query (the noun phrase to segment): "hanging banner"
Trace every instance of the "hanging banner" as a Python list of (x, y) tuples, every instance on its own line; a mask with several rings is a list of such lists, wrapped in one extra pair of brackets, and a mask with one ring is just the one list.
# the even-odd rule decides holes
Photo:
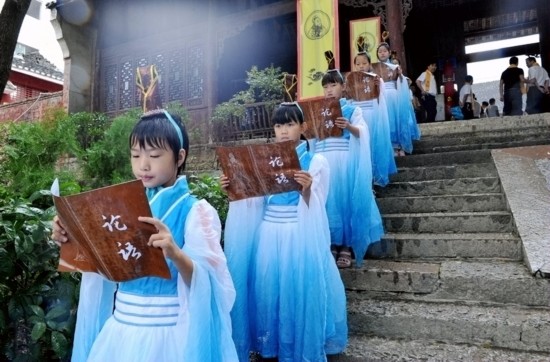
[(359, 46), (367, 52), (371, 58), (371, 62), (377, 62), (377, 45), (381, 42), (380, 23), (380, 17), (370, 17), (372, 18), (367, 18), (350, 21), (350, 48), (351, 70), (355, 70), (354, 58), (360, 50), (359, 51)]
[(298, 99), (301, 100), (323, 97), (323, 89), (321, 84), (321, 80), (328, 67), (328, 62), (332, 61), (335, 68), (339, 68), (338, 19), (338, 0), (297, 0), (298, 48)]

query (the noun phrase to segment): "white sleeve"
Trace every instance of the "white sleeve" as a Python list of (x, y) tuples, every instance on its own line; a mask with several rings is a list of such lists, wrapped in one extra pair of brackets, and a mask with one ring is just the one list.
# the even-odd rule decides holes
[(178, 280), (178, 293), (181, 299), (180, 306), (182, 310), (179, 316), (185, 316), (189, 320), (179, 320), (179, 324), (188, 326), (188, 338), (181, 342), (186, 344), (186, 360), (193, 361), (238, 361), (237, 354), (232, 338), (232, 332), (230, 312), (235, 300), (236, 294), (227, 266), (226, 259), (220, 244), (221, 230), (221, 224), (216, 210), (204, 200), (200, 200), (193, 205), (187, 217), (185, 225), (185, 243), (183, 249), (193, 261), (193, 274), (189, 288), (180, 276)]

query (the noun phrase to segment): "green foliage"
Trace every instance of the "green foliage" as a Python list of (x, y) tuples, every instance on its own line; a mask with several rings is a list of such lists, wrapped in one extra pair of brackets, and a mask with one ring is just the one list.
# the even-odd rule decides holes
[(275, 103), (279, 102), (283, 99), (284, 89), (282, 78), (283, 74), (279, 67), (275, 68), (273, 66), (260, 70), (254, 65), (247, 73), (247, 78), (246, 82), (249, 86), (249, 89), (236, 93), (229, 101), (221, 103), (215, 107), (211, 120), (214, 122), (225, 122), (232, 117), (243, 117), (246, 109), (245, 105), (258, 102), (271, 102)]
[(244, 117), (246, 109), (244, 105), (254, 103), (254, 98), (250, 91), (241, 91), (233, 96), (229, 101), (218, 104), (215, 108), (211, 117), (212, 122), (220, 123), (225, 122), (229, 119), (233, 117)]
[[(48, 189), (55, 176), (55, 165), (63, 155), (67, 156), (80, 154), (80, 148), (76, 139), (76, 129), (75, 125), (66, 114), (59, 112), (52, 112), (49, 117), (39, 122), (27, 123), (11, 123), (6, 125), (7, 129), (4, 135), (5, 142), (2, 147), (3, 158), (1, 160), (2, 165), (0, 169), (3, 174), (3, 178), (7, 180), (6, 189), (27, 199), (35, 190)], [(67, 178), (76, 180), (77, 174), (74, 170), (63, 175)]]
[(192, 175), (188, 177), (191, 192), (199, 199), (204, 199), (207, 201), (216, 209), (223, 224), (227, 216), (229, 204), (227, 196), (222, 190), (218, 178), (210, 175), (202, 175), (200, 176)]
[(76, 136), (81, 148), (85, 150), (95, 143), (103, 138), (103, 134), (110, 125), (111, 121), (104, 113), (96, 113), (80, 112), (69, 115), (70, 119), (76, 126)]
[(70, 273), (61, 274), (57, 273), (58, 248), (49, 239), (53, 209), (43, 210), (34, 206), (32, 202), (41, 198), (45, 193), (34, 194), (28, 201), (16, 200), (7, 200), (0, 208), (0, 301), (0, 347), (1, 359), (16, 361), (43, 360), (68, 360), (74, 327), (77, 289), (77, 282)]
[(279, 67), (275, 68), (273, 66), (260, 70), (255, 66), (253, 66), (250, 71), (247, 71), (247, 83), (250, 87), (249, 90), (253, 95), (256, 102), (279, 102), (283, 99), (284, 89), (282, 78), (283, 74)]
[(190, 121), (190, 116), (186, 108), (185, 108), (178, 102), (170, 102), (166, 107), (166, 109), (169, 113), (174, 114), (180, 117), (181, 117), (182, 121), (186, 127), (189, 133), (189, 129), (188, 129)]
[(226, 194), (222, 190), (218, 178), (210, 175), (190, 175), (188, 178), (190, 189), (193, 195), (200, 199), (206, 199), (218, 213), (221, 223), (222, 228), (221, 243), (223, 248), (223, 234), (229, 206), (229, 201)]
[(141, 111), (136, 109), (119, 116), (114, 119), (102, 138), (87, 149), (81, 164), (88, 187), (93, 188), (101, 187), (121, 182), (128, 181), (133, 179), (129, 158), (130, 153), (128, 140), (132, 129), (139, 118)]

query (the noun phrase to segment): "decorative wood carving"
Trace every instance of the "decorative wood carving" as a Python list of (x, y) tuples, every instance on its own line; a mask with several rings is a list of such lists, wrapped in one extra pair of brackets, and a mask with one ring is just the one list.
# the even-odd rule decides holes
[[(339, 3), (347, 6), (356, 7), (372, 7), (374, 15), (380, 16), (382, 25), (387, 29), (387, 22), (386, 18), (387, 16), (385, 7), (386, 5), (386, 1), (366, 0), (339, 0)], [(413, 0), (401, 0), (402, 16), (402, 21), (403, 31), (405, 28), (406, 20), (411, 10), (412, 10)]]

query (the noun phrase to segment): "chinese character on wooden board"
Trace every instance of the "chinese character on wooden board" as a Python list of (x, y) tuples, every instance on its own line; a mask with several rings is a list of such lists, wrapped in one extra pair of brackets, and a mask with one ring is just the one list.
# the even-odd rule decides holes
[(345, 89), (347, 97), (356, 101), (366, 101), (378, 98), (380, 93), (380, 86), (379, 77), (373, 73), (358, 71), (348, 72), (346, 76), (346, 87)]
[(329, 137), (340, 137), (342, 134), (342, 129), (336, 126), (335, 122), (337, 118), (342, 117), (342, 113), (339, 100), (335, 98), (323, 98), (321, 99), (317, 99), (298, 102), (304, 114), (304, 119), (307, 125), (304, 135), (307, 139), (315, 138), (322, 140)]
[(59, 271), (90, 271), (99, 273), (114, 281), (124, 281), (146, 276), (170, 277), (168, 266), (161, 250), (147, 245), (150, 236), (156, 231), (153, 225), (138, 221), (138, 216), (151, 216), (149, 205), (141, 179), (68, 196), (54, 196), (54, 202), (58, 216), (66, 231), (69, 241), (61, 245), (59, 267)]
[(301, 189), (300, 185), (294, 180), (294, 172), (301, 170), (295, 147), (295, 141), (286, 141), (275, 143), (226, 147), (217, 147), (216, 152), (220, 165), (225, 176), (231, 181), (227, 190), (229, 199), (233, 201), (251, 197), (274, 194), (292, 191), (297, 191)]

